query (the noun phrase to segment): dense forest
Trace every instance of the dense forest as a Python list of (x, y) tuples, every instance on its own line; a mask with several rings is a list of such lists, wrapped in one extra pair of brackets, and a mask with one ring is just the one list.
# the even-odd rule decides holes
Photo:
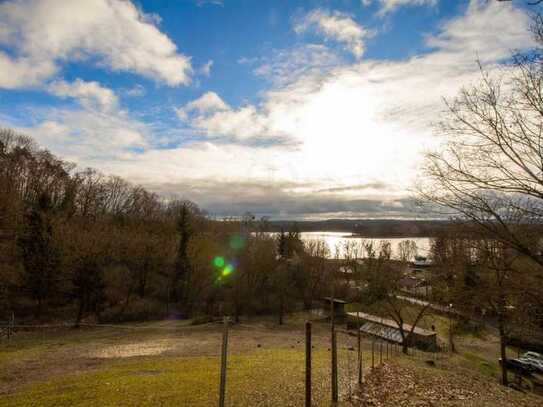
[[(211, 221), (193, 202), (162, 198), (116, 176), (106, 176), (93, 169), (79, 169), (39, 147), (28, 137), (4, 129), (0, 134), (0, 314), (15, 312), (19, 320), (74, 320), (76, 325), (86, 318), (102, 321), (137, 320), (169, 316), (184, 317), (200, 314), (211, 315), (229, 313), (238, 317), (240, 313), (286, 312), (293, 303), (309, 305), (322, 289), (326, 275), (324, 258), (329, 255), (324, 242), (302, 243), (297, 232), (283, 233), (277, 239), (259, 231), (269, 229), (265, 221), (257, 221), (250, 215), (235, 221)], [(285, 259), (296, 259), (296, 267), (287, 266)]]

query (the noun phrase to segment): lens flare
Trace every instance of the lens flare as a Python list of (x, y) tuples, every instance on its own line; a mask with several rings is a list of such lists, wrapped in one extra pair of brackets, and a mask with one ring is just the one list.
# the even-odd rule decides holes
[(223, 269), (222, 274), (223, 276), (227, 276), (231, 274), (234, 270), (234, 269), (233, 265), (229, 264)]
[(224, 258), (220, 256), (216, 256), (213, 260), (213, 263), (215, 267), (220, 268), (224, 267), (225, 263), (225, 262)]

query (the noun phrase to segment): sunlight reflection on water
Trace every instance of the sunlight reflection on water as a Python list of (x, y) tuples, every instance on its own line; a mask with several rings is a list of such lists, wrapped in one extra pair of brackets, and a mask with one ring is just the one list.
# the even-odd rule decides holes
[[(340, 258), (344, 257), (345, 253), (344, 246), (346, 242), (355, 242), (361, 244), (372, 241), (375, 248), (378, 248), (380, 241), (385, 240), (391, 243), (392, 255), (395, 258), (398, 254), (398, 246), (401, 241), (408, 240), (414, 240), (417, 246), (418, 255), (425, 256), (429, 255), (430, 245), (430, 238), (424, 237), (372, 238), (358, 237), (352, 237), (350, 233), (346, 232), (313, 231), (315, 232), (301, 232), (301, 236), (304, 241), (319, 239), (325, 241), (333, 258), (336, 254), (336, 249)], [(277, 235), (277, 233), (270, 233), (273, 235)]]

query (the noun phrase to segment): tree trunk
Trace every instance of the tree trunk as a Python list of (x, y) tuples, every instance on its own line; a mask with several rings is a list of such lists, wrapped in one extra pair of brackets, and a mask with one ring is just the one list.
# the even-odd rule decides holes
[(138, 291), (140, 298), (144, 299), (145, 297), (145, 293), (147, 282), (147, 272), (145, 271), (140, 275)]
[(312, 303), (311, 297), (307, 296), (304, 296), (304, 309), (305, 311), (309, 311), (311, 309)]
[(234, 306), (234, 314), (235, 312), (234, 319), (234, 320), (237, 325), (240, 321), (240, 317), (239, 319), (240, 313), (240, 306), (238, 301), (237, 300)]
[(449, 347), (451, 352), (453, 353), (457, 353), (457, 352), (454, 340), (454, 335), (455, 323), (452, 323), (451, 321), (449, 328)]
[(507, 358), (506, 351), (506, 338), (504, 322), (503, 314), (500, 312), (498, 316), (499, 329), (500, 341), (501, 366), (502, 372), (502, 383), (504, 386), (508, 386)]
[(80, 323), (82, 319), (83, 315), (84, 307), (85, 302), (84, 301), (81, 297), (79, 300), (78, 312), (77, 313), (76, 320), (74, 326), (74, 328), (78, 328), (80, 327)]
[(402, 339), (402, 352), (407, 355), (408, 353), (408, 346), (409, 344), (405, 335), (402, 331), (401, 329), (400, 331)]
[(279, 312), (279, 325), (281, 325), (283, 324), (283, 320), (284, 304), (284, 300), (282, 296), (280, 297)]
[(170, 287), (168, 284), (167, 288), (167, 292), (166, 307), (166, 312), (168, 318), (170, 315)]
[(43, 307), (42, 303), (43, 304), (41, 297), (38, 297), (37, 302), (38, 300), (37, 306), (36, 313), (35, 315), (37, 320), (40, 320), (42, 313)]

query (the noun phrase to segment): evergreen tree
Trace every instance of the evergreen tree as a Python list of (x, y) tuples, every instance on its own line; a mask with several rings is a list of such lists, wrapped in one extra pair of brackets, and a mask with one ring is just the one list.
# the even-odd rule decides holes
[(80, 259), (75, 267), (72, 279), (74, 297), (78, 302), (78, 309), (75, 323), (75, 327), (79, 327), (81, 321), (86, 312), (93, 312), (99, 318), (104, 296), (105, 284), (103, 280), (100, 266), (96, 255), (85, 255)]
[(58, 271), (60, 264), (60, 255), (58, 250), (54, 243), (53, 236), (53, 227), (50, 218), (52, 209), (49, 197), (46, 193), (42, 193), (34, 206), (25, 217), (25, 224), (23, 232), (18, 240), (18, 244), (25, 273), (24, 276), (25, 288), (29, 291), (31, 296), (37, 303), (35, 315), (39, 318), (44, 310), (47, 301), (54, 291), (56, 282), (58, 277)]
[(172, 285), (173, 291), (173, 301), (180, 302), (186, 313), (190, 313), (190, 290), (192, 269), (188, 251), (190, 241), (193, 235), (193, 231), (191, 225), (190, 212), (186, 204), (183, 204), (180, 210), (180, 214), (177, 223), (177, 231), (179, 235), (179, 241), (174, 269)]

